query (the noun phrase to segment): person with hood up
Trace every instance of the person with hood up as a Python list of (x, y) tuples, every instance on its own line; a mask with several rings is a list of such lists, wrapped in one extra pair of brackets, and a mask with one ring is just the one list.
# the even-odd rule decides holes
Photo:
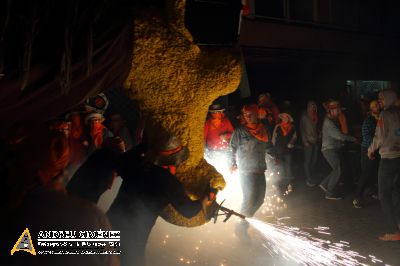
[(338, 118), (340, 114), (340, 104), (336, 101), (329, 101), (326, 105), (328, 112), (324, 119), (323, 123), (322, 132), (322, 146), (321, 150), (323, 155), (331, 167), (332, 169), (328, 176), (323, 180), (319, 186), (326, 193), (324, 198), (331, 200), (338, 200), (342, 199), (335, 191), (337, 185), (340, 178), (342, 174), (343, 167), (341, 157), (341, 149), (343, 141), (350, 141), (355, 142), (356, 140), (354, 137), (343, 134), (339, 128), (338, 122), (339, 124)]
[(396, 92), (392, 90), (385, 90), (379, 94), (379, 100), (383, 105), (384, 110), (380, 113), (374, 137), (371, 144), (368, 149), (368, 156), (371, 160), (375, 158), (374, 154), (378, 150), (381, 157), (378, 173), (379, 198), (384, 216), (385, 222), (386, 233), (380, 236), (379, 239), (385, 241), (400, 241), (400, 229), (396, 219), (399, 212), (399, 203), (400, 183), (399, 179), (400, 171), (400, 111), (395, 105), (397, 98)]
[(286, 189), (290, 192), (292, 189), (292, 184), (291, 184), (293, 177), (291, 169), (292, 167), (292, 153), (294, 146), (297, 139), (297, 135), (296, 130), (293, 124), (293, 120), (292, 116), (286, 113), (279, 114), (280, 122), (277, 126), (276, 124), (273, 134), (272, 141), (276, 155), (276, 158), (281, 167), (281, 178), (279, 186), (283, 195)]
[[(247, 217), (252, 217), (263, 203), (266, 189), (265, 171), (267, 167), (266, 162), (266, 152), (269, 142), (269, 138), (267, 130), (258, 118), (258, 106), (255, 104), (245, 105), (242, 109), (242, 113), (245, 124), (235, 129), (230, 142), (230, 152), (229, 161), (231, 172), (238, 170), (239, 174), (239, 178), (243, 195), (243, 199), (240, 212)], [(248, 239), (248, 223), (242, 221), (236, 228), (236, 232), (239, 237), (243, 239)]]
[(357, 188), (353, 204), (355, 208), (363, 208), (363, 196), (365, 188), (369, 185), (373, 185), (373, 181), (377, 177), (379, 161), (377, 154), (373, 155), (378, 159), (374, 160), (369, 160), (368, 155), (368, 148), (372, 142), (377, 124), (381, 108), (377, 100), (371, 101), (369, 106), (370, 112), (369, 116), (365, 119), (362, 125), (361, 131), (362, 135), (361, 150), (361, 175), (358, 181)]
[(313, 101), (309, 101), (307, 104), (307, 110), (303, 112), (300, 122), (300, 132), (303, 144), (304, 150), (304, 166), (306, 177), (306, 184), (311, 187), (316, 186), (314, 172), (317, 164), (319, 151), (318, 150), (318, 128), (317, 130), (318, 121), (317, 104)]
[(207, 151), (212, 153), (224, 151), (228, 149), (231, 136), (233, 132), (233, 127), (229, 119), (225, 117), (224, 110), (220, 104), (215, 104), (210, 107), (209, 111), (210, 115), (205, 124), (204, 131), (204, 137), (205, 147)]

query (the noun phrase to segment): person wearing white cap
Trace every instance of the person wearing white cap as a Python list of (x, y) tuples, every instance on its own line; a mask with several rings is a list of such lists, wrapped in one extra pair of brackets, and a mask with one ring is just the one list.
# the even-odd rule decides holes
[(100, 113), (90, 113), (86, 115), (85, 120), (84, 120), (86, 125), (89, 129), (90, 140), (88, 144), (89, 145), (88, 152), (90, 154), (95, 150), (102, 148), (104, 141), (109, 138), (112, 138), (113, 136), (112, 132), (105, 127), (102, 123), (103, 123), (104, 119), (103, 115)]

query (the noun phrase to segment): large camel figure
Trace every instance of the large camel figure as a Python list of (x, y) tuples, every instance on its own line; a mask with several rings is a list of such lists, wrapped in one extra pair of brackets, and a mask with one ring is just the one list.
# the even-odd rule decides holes
[[(239, 62), (227, 48), (210, 50), (199, 48), (192, 40), (192, 36), (184, 25), (185, 0), (167, 0), (165, 10), (153, 8), (145, 8), (135, 15), (133, 60), (131, 70), (125, 84), (131, 98), (138, 102), (140, 108), (146, 118), (146, 130), (149, 134), (149, 143), (156, 142), (160, 135), (171, 134), (180, 137), (184, 146), (188, 147), (190, 154), (189, 159), (177, 169), (177, 176), (190, 196), (195, 199), (202, 195), (209, 184), (214, 188), (223, 189), (225, 185), (223, 177), (210, 165), (203, 159), (203, 140), (204, 124), (209, 106), (217, 97), (233, 92), (239, 85), (241, 71)], [(171, 207), (167, 207), (162, 217), (169, 222), (179, 225), (188, 226), (200, 225), (207, 221), (204, 212), (189, 220), (180, 215)]]

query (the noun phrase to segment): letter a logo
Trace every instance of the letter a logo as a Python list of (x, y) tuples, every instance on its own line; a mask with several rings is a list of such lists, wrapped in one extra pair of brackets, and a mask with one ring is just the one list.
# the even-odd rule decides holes
[(19, 238), (18, 240), (11, 251), (11, 255), (12, 255), (17, 251), (23, 251), (33, 254), (31, 255), (36, 255), (36, 253), (34, 247), (32, 243), (32, 239), (30, 234), (28, 228), (26, 228)]

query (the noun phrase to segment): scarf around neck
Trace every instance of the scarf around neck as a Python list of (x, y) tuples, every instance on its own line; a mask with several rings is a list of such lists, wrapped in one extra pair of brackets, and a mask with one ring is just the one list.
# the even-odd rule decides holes
[(246, 130), (252, 135), (259, 140), (263, 142), (268, 142), (268, 136), (267, 132), (262, 123), (258, 122), (255, 128), (249, 127), (249, 124), (245, 125)]
[(97, 149), (101, 148), (103, 143), (103, 131), (105, 127), (103, 124), (99, 123), (94, 126), (94, 127), (91, 131), (91, 136), (94, 144)]
[(282, 131), (283, 136), (284, 136), (288, 135), (291, 131), (293, 126), (292, 127), (292, 123), (288, 122), (284, 123), (283, 121), (281, 124), (280, 122), (280, 126)]

